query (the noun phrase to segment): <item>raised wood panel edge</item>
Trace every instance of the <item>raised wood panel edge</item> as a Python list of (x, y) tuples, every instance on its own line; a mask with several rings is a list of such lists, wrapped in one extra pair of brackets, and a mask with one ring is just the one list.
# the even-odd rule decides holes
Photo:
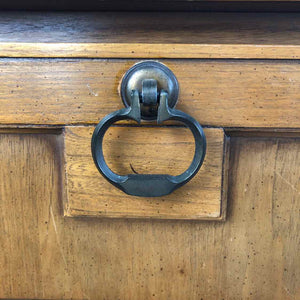
[(222, 221), (226, 221), (227, 213), (228, 196), (228, 192), (229, 186), (228, 186), (230, 162), (230, 136), (227, 135), (225, 131), (224, 132), (224, 148), (223, 153), (222, 172), (222, 176), (221, 197), (221, 206), (220, 217), (216, 220)]

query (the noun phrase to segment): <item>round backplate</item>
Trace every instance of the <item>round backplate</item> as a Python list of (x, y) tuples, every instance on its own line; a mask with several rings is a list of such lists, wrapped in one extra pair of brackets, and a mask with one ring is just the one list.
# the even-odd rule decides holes
[[(142, 83), (144, 79), (155, 79), (157, 83), (158, 90), (164, 90), (168, 92), (168, 101), (169, 107), (173, 108), (176, 104), (178, 99), (179, 91), (179, 87), (177, 79), (171, 70), (163, 64), (155, 61), (143, 61), (132, 66), (125, 74), (122, 80), (121, 85), (121, 97), (123, 102), (126, 107), (130, 106), (131, 100), (130, 101), (132, 90), (138, 90), (140, 93), (142, 90)], [(141, 118), (145, 120), (155, 120), (157, 117), (157, 109), (141, 104)]]

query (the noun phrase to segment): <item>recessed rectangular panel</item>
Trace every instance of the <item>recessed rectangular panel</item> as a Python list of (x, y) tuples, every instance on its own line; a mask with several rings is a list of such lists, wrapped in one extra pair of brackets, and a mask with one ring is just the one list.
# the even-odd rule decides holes
[[(225, 215), (221, 213), (226, 203), (226, 163), (227, 159), (226, 140), (223, 129), (215, 128), (209, 128), (205, 129), (207, 141), (207, 152), (205, 160), (198, 174), (188, 183), (171, 194), (166, 196), (154, 198), (137, 197), (128, 195), (107, 182), (98, 171), (93, 161), (91, 151), (91, 138), (94, 128), (93, 126), (85, 127), (66, 127), (65, 138), (65, 151), (67, 186), (67, 202), (65, 206), (65, 216), (94, 216), (128, 218), (192, 219), (223, 219)], [(116, 126), (109, 129), (104, 139), (104, 156), (110, 168), (116, 173), (124, 175), (129, 173), (148, 174), (163, 174), (178, 175), (187, 169), (192, 160), (194, 152), (194, 138), (187, 128), (175, 127), (120, 127)]]

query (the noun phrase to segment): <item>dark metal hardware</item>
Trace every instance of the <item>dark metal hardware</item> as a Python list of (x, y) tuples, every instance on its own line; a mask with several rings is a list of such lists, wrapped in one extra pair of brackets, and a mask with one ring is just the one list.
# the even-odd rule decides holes
[(167, 67), (163, 64), (159, 63), (155, 61), (143, 61), (143, 62), (136, 64), (127, 71), (122, 80), (121, 87), (120, 91), (122, 100), (126, 108), (131, 105), (131, 94), (133, 90), (137, 90), (141, 93), (140, 97), (142, 101), (141, 106), (141, 118), (144, 120), (156, 120), (157, 116), (157, 108), (150, 106), (146, 99), (148, 95), (146, 96), (149, 92), (149, 86), (144, 86), (142, 82), (150, 80), (156, 81), (157, 91), (165, 90), (168, 94), (168, 104), (170, 108), (174, 108), (177, 102), (179, 93), (179, 87), (177, 79), (172, 71)]
[[(205, 156), (206, 148), (206, 139), (202, 127), (195, 119), (183, 112), (173, 108), (177, 102), (178, 92), (178, 85), (176, 77), (166, 66), (154, 61), (146, 61), (133, 66), (124, 76), (121, 86), (121, 95), (126, 108), (121, 109), (110, 114), (104, 117), (96, 127), (93, 134), (91, 147), (94, 161), (100, 173), (112, 184), (126, 193), (130, 195), (146, 197), (156, 197), (166, 195), (185, 184), (195, 176), (202, 164)], [(111, 125), (120, 120), (130, 119), (140, 123), (142, 119), (153, 119), (157, 119), (157, 123), (159, 124), (167, 120), (176, 120), (182, 122), (192, 131), (195, 141), (195, 151), (193, 161), (187, 170), (178, 176), (173, 176), (165, 174), (138, 174), (118, 175), (110, 170), (105, 161), (103, 154), (102, 146), (104, 134)], [(128, 84), (132, 89), (130, 93), (130, 98), (128, 98)], [(140, 72), (137, 77), (135, 72)]]

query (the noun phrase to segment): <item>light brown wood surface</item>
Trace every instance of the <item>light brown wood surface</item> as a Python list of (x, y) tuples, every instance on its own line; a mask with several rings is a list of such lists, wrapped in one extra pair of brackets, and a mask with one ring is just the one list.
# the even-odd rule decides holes
[(2, 12), (0, 16), (0, 57), (58, 57), (129, 58), (257, 58), (296, 59), (300, 57), (300, 14), (252, 13), (163, 13), (154, 12), (142, 13), (127, 12), (123, 13), (112, 12), (100, 13), (30, 13)]
[(87, 44), (79, 43), (0, 43), (0, 56), (5, 57), (13, 57), (20, 58), (30, 56), (30, 57), (45, 58), (51, 57), (56, 58), (121, 58), (129, 58), (133, 59), (138, 58), (158, 59), (165, 58), (192, 58), (197, 59), (201, 58), (205, 59), (209, 58), (216, 59), (224, 58), (231, 59), (289, 59), (300, 59), (300, 45), (276, 45), (230, 44), (179, 44), (127, 43), (91, 43)]
[(226, 222), (203, 222), (82, 218), (64, 218), (62, 206), (61, 163), (59, 156), (62, 151), (62, 135), (34, 134), (0, 134), (0, 207), (0, 246), (0, 298), (77, 299), (240, 299), (295, 300), (300, 298), (299, 232), (300, 174), (299, 166), (300, 139), (233, 138), (231, 145), (231, 168), (229, 178), (229, 214)]
[[(0, 12), (0, 270), (0, 299), (138, 299), (209, 299), (298, 300), (300, 296), (299, 220), (300, 198), (300, 116), (300, 65), (300, 14), (204, 13), (52, 13)], [(200, 172), (190, 183), (164, 199), (133, 199), (108, 184), (96, 170), (91, 159), (90, 140), (93, 126), (108, 113), (123, 107), (117, 90), (123, 74), (135, 63), (146, 58), (159, 59), (174, 71), (181, 88), (177, 108), (189, 113), (205, 126), (209, 146), (206, 160)], [(192, 138), (182, 127), (135, 127), (122, 124), (109, 130), (105, 146), (105, 156), (113, 170), (120, 173), (139, 172), (179, 173), (189, 165), (193, 148)], [(230, 136), (230, 150), (228, 154), (222, 127)], [(198, 220), (175, 220), (171, 218), (194, 219)], [(102, 185), (107, 190), (105, 195), (101, 190)], [(104, 214), (113, 218), (98, 218)], [(147, 151), (142, 151), (147, 140)]]
[[(223, 127), (241, 127), (296, 128), (300, 127), (299, 113), (300, 109), (300, 64), (296, 61), (263, 61), (173, 60), (160, 60), (174, 72), (178, 79), (180, 86), (180, 95), (177, 108), (193, 116), (203, 125)], [(0, 90), (0, 125), (20, 125), (47, 124), (51, 125), (70, 124), (95, 124), (107, 114), (123, 107), (118, 91), (118, 86), (124, 73), (138, 60), (35, 60), (1, 59), (0, 64), (0, 77), (1, 81)]]
[[(204, 129), (207, 140), (207, 152), (205, 160), (198, 174), (187, 184), (169, 195), (155, 198), (136, 197), (128, 195), (108, 183), (98, 171), (93, 161), (91, 153), (91, 139), (94, 127), (67, 127), (65, 133), (65, 145), (67, 204), (66, 202), (65, 216), (93, 216), (127, 218), (191, 219), (208, 219), (213, 220), (224, 219), (225, 211), (221, 217), (222, 206), (226, 207), (227, 193), (227, 163), (228, 159), (226, 147), (226, 138), (222, 129)], [(142, 174), (163, 174), (178, 175), (182, 173), (190, 166), (194, 153), (194, 140), (191, 132), (185, 128), (170, 128), (166, 127), (154, 128), (144, 128), (112, 127), (106, 134), (103, 147), (104, 155), (108, 165), (115, 173), (123, 175), (135, 173)]]

